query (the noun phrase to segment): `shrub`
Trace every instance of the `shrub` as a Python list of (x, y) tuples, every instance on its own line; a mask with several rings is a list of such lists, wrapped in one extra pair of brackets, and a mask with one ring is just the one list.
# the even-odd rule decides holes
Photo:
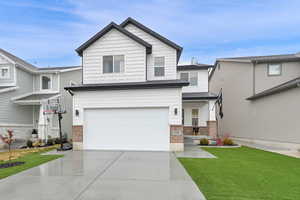
[(26, 144), (28, 148), (32, 148), (33, 146), (33, 142), (31, 140), (27, 140)]
[(48, 139), (46, 144), (48, 145), (46, 146), (50, 146), (54, 144), (54, 142), (52, 138), (50, 138)]
[(230, 146), (234, 144), (232, 140), (229, 138), (225, 138), (223, 141), (224, 146), (225, 145), (229, 145)]
[(208, 145), (209, 143), (208, 139), (206, 138), (202, 138), (200, 141), (200, 145)]
[(54, 141), (55, 144), (60, 144), (60, 138), (55, 138)]

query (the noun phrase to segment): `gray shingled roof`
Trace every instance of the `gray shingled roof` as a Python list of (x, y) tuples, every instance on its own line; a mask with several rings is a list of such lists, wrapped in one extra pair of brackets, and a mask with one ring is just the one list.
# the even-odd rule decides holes
[(53, 93), (55, 94), (51, 93), (53, 94), (32, 94), (25, 97), (19, 98), (20, 99), (15, 99), (15, 101), (37, 101), (46, 100), (55, 96), (59, 94), (60, 93)]
[(198, 93), (183, 93), (182, 95), (182, 99), (185, 100), (204, 100), (213, 99), (217, 99), (218, 95), (215, 94), (210, 92), (200, 92)]
[(32, 70), (36, 70), (37, 68), (37, 67), (27, 62), (22, 59), (21, 59), (10, 53), (0, 48), (0, 53), (4, 55), (18, 64), (23, 66), (26, 67), (30, 68)]
[(191, 64), (187, 65), (179, 65), (177, 66), (177, 70), (181, 71), (190, 70), (208, 70), (206, 69), (214, 67), (214, 65), (202, 64)]
[(39, 70), (60, 70), (69, 69), (81, 67), (82, 66), (64, 66), (60, 67), (41, 67), (37, 69)]
[(249, 100), (254, 100), (274, 94), (288, 90), (293, 88), (300, 87), (300, 77), (294, 79), (279, 85), (256, 94), (246, 99)]
[(272, 62), (279, 62), (283, 61), (288, 62), (296, 61), (300, 61), (300, 54), (298, 53), (294, 54), (286, 54), (276, 55), (258, 56), (252, 56), (238, 57), (220, 58), (216, 60), (247, 60), (253, 62), (259, 63)]

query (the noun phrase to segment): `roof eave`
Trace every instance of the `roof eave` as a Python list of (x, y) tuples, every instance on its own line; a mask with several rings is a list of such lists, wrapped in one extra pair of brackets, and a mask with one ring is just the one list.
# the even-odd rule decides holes
[(186, 86), (190, 85), (189, 84), (189, 82), (181, 81), (180, 82), (164, 83), (146, 83), (145, 81), (145, 84), (134, 84), (134, 83), (127, 85), (121, 85), (123, 84), (118, 85), (114, 84), (115, 85), (90, 85), (72, 86), (65, 87), (64, 89), (68, 91), (88, 91), (107, 90), (119, 90), (138, 89), (145, 89), (164, 88), (178, 88)]
[(276, 88), (272, 89), (268, 90), (270, 91), (265, 91), (257, 94), (250, 97), (246, 98), (246, 100), (250, 100), (250, 101), (258, 99), (265, 97), (270, 96), (274, 94), (280, 93), (285, 91), (291, 89), (295, 88), (300, 87), (300, 80), (292, 84), (285, 86), (282, 87), (277, 89)]

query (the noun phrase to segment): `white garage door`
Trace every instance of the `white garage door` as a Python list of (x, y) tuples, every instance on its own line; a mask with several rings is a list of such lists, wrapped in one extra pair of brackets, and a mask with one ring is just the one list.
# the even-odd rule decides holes
[(85, 120), (83, 141), (84, 149), (122, 150), (144, 150), (165, 151), (169, 151), (169, 136), (168, 113), (168, 108), (119, 108), (117, 109), (86, 109), (84, 118)]

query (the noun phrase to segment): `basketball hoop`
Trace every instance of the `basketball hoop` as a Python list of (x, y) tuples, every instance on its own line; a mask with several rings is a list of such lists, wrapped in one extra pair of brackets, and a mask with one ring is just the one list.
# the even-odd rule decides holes
[(61, 113), (62, 114), (66, 113), (65, 105), (62, 97), (58, 97), (54, 99), (48, 99), (43, 105), (44, 109), (43, 113), (46, 115), (51, 114), (57, 114)]
[(48, 99), (43, 105), (43, 113), (44, 115), (57, 114), (58, 118), (59, 126), (60, 146), (61, 147), (56, 150), (64, 150), (62, 140), (62, 139), (61, 120), (63, 119), (62, 114), (65, 114), (66, 112), (66, 107), (64, 101), (62, 97), (58, 97), (53, 99)]

